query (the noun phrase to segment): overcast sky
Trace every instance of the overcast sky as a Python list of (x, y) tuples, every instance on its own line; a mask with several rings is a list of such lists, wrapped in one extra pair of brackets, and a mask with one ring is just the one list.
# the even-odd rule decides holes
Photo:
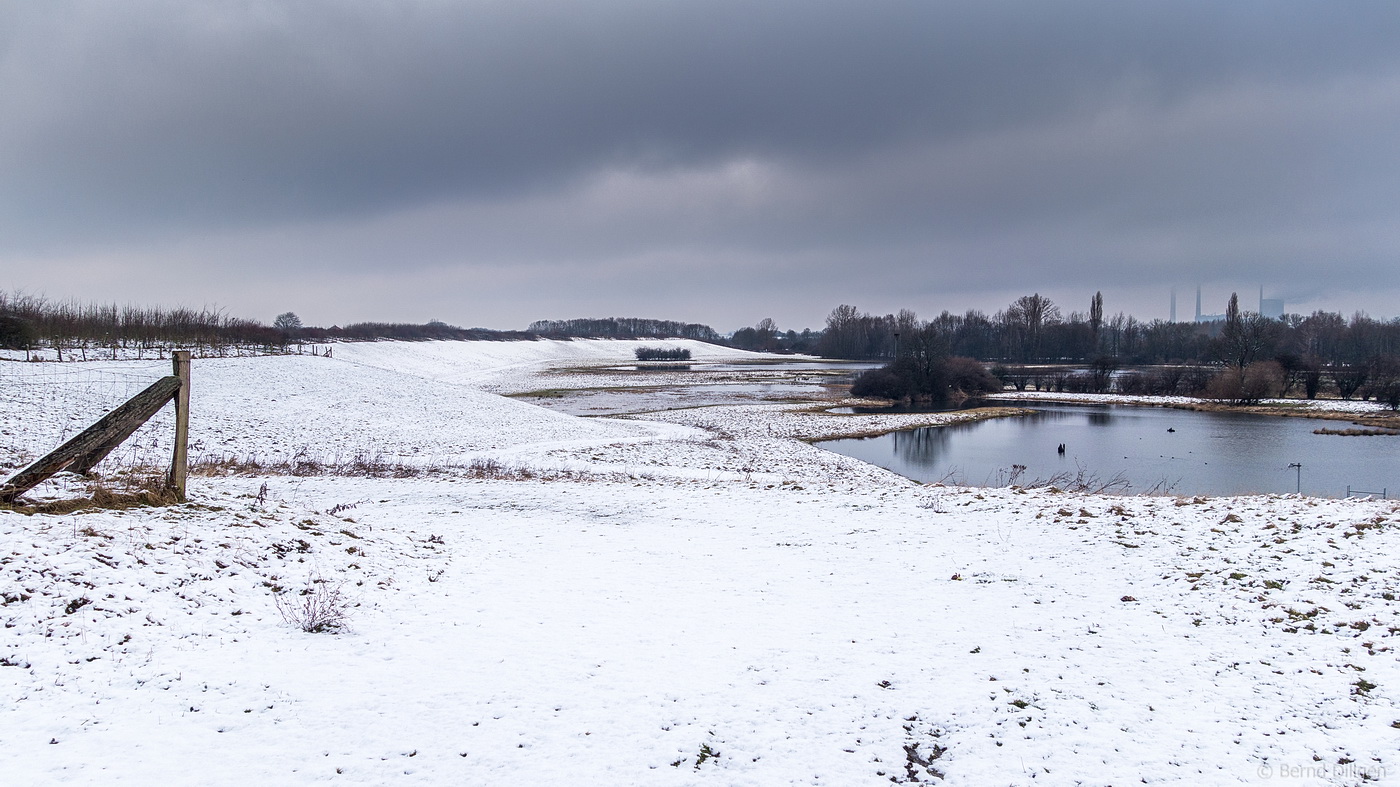
[(861, 0), (354, 0), (11, 0), (0, 5), (0, 288), (65, 299), (218, 307), (264, 321), (291, 309), (312, 325), (384, 319), (517, 329), (538, 318), (641, 316), (704, 322), (726, 331), (772, 316), (784, 328), (817, 327), (840, 302), (875, 312), (998, 309), (1020, 294), (1042, 292), (1068, 310), (1085, 310), (1095, 289), (1104, 292), (1106, 311), (1165, 318), (1173, 286), (1180, 316), (1190, 317), (1198, 284), (1208, 312), (1220, 312), (1230, 291), (1287, 299), (1288, 310), (1400, 315), (1400, 2)]

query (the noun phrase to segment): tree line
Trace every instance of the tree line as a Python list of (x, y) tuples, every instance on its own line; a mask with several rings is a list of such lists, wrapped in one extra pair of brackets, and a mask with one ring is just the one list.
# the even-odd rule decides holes
[(436, 320), (424, 324), (368, 322), (328, 327), (304, 326), (294, 312), (284, 312), (270, 325), (251, 319), (230, 316), (220, 309), (206, 307), (199, 309), (51, 301), (41, 297), (0, 292), (0, 348), (19, 350), (48, 348), (54, 350), (61, 361), (67, 352), (84, 358), (88, 351), (100, 349), (139, 351), (178, 346), (217, 353), (235, 348), (274, 353), (293, 343), (394, 339), (403, 340), (507, 340), (539, 338), (532, 333), (458, 327)]
[[(1242, 401), (1277, 395), (1364, 397), (1400, 403), (1400, 321), (1322, 311), (1273, 319), (1242, 309), (1233, 294), (1223, 320), (1205, 323), (1138, 320), (1122, 312), (1106, 317), (1101, 292), (1092, 295), (1085, 311), (1064, 311), (1040, 293), (1020, 297), (994, 315), (975, 310), (922, 320), (911, 310), (880, 316), (841, 304), (828, 315), (824, 330), (783, 331), (768, 317), (726, 339), (708, 325), (642, 318), (600, 318), (535, 321), (525, 332), (462, 328), (435, 320), (423, 324), (367, 322), (325, 328), (305, 325), (292, 311), (280, 314), (271, 326), (212, 308), (193, 309), (50, 301), (41, 297), (0, 292), (0, 348), (53, 348), (59, 355), (99, 348), (146, 350), (176, 345), (217, 352), (236, 347), (276, 353), (292, 343), (377, 340), (506, 340), (548, 338), (687, 338), (757, 351), (811, 353), (831, 358), (889, 361), (936, 346), (940, 358), (967, 358), (989, 363), (1007, 385), (1077, 391), (1199, 395)], [(1041, 369), (1043, 365), (1084, 364), (1085, 370)], [(915, 375), (926, 381), (934, 379), (927, 368)], [(1131, 366), (1153, 366), (1145, 370), (1121, 371)]]
[(55, 351), (61, 361), (68, 352), (84, 358), (89, 350), (148, 350), (176, 346), (219, 352), (236, 348), (264, 352), (279, 352), (294, 343), (389, 340), (531, 340), (541, 338), (687, 338), (723, 344), (725, 339), (708, 325), (642, 318), (612, 318), (536, 321), (525, 332), (460, 327), (434, 319), (425, 323), (362, 322), (326, 327), (304, 325), (295, 312), (280, 313), (270, 326), (254, 319), (234, 317), (217, 308), (166, 308), (51, 300), (26, 294), (0, 292), (0, 348), (19, 350), (48, 348)]
[(541, 320), (530, 323), (526, 332), (548, 338), (607, 338), (628, 339), (651, 338), (685, 338), (714, 343), (724, 343), (723, 337), (708, 325), (642, 318), (612, 318), (589, 318), (562, 320)]
[(276, 330), (257, 321), (229, 316), (220, 310), (206, 307), (201, 309), (122, 306), (107, 304), (50, 301), (41, 297), (0, 292), (0, 347), (23, 350), (47, 347), (55, 350), (61, 360), (65, 351), (83, 352), (98, 348), (143, 350), (175, 344), (189, 347), (260, 346), (277, 344), (281, 337)]
[[(990, 363), (1008, 384), (1076, 391), (1198, 395), (1243, 402), (1281, 395), (1315, 397), (1324, 390), (1348, 399), (1358, 395), (1390, 402), (1400, 398), (1400, 319), (1380, 320), (1359, 313), (1349, 318), (1323, 311), (1274, 319), (1240, 308), (1238, 297), (1232, 294), (1224, 320), (1202, 323), (1155, 320), (1145, 323), (1121, 312), (1106, 318), (1101, 293), (1094, 293), (1086, 311), (1065, 313), (1049, 299), (1039, 294), (1022, 296), (991, 316), (975, 309), (958, 316), (946, 311), (931, 320), (922, 320), (910, 309), (882, 316), (864, 313), (847, 304), (831, 311), (816, 348), (823, 357), (869, 360), (896, 360), (918, 346), (939, 346), (946, 357), (967, 357)], [(1085, 364), (1086, 370), (1037, 369), (1040, 364)], [(1123, 366), (1161, 366), (1163, 368), (1126, 373), (1118, 372)]]
[(806, 329), (800, 332), (790, 329), (786, 331), (780, 330), (772, 318), (764, 318), (754, 326), (740, 329), (733, 333), (727, 344), (739, 349), (759, 352), (782, 353), (813, 353), (817, 352), (822, 333)]
[(449, 340), (485, 340), (498, 341), (531, 340), (539, 337), (529, 332), (496, 330), (481, 328), (462, 328), (439, 321), (430, 321), (424, 324), (364, 322), (326, 328), (314, 327), (303, 327), (287, 332), (287, 336), (294, 341), (307, 342), (397, 340), (406, 341)]

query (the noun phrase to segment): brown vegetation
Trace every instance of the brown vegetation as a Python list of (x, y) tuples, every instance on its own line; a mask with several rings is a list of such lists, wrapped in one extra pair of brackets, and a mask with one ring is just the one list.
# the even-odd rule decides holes
[(160, 507), (180, 504), (181, 498), (168, 484), (168, 480), (164, 472), (156, 472), (146, 468), (143, 472), (127, 473), (109, 478), (94, 478), (88, 485), (87, 496), (65, 499), (26, 502), (23, 497), (10, 504), (0, 504), (0, 510), (11, 511), (28, 515), (37, 514), (68, 514), (91, 509), (120, 510), (144, 507)]

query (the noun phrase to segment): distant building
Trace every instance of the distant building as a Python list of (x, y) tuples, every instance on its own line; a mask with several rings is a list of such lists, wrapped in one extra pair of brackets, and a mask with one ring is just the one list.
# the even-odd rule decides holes
[(1265, 317), (1275, 319), (1282, 319), (1285, 313), (1285, 305), (1283, 299), (1265, 299), (1263, 296), (1263, 288), (1261, 284), (1260, 290), (1259, 307), (1259, 314)]
[[(1283, 319), (1285, 312), (1285, 303), (1283, 299), (1267, 299), (1263, 297), (1264, 293), (1262, 285), (1260, 289), (1258, 313), (1262, 316), (1273, 319)], [(1226, 314), (1208, 314), (1202, 313), (1202, 298), (1200, 285), (1197, 289), (1194, 323), (1203, 323), (1220, 322), (1226, 319)], [(1172, 307), (1175, 315), (1175, 298), (1173, 293)]]
[(1202, 301), (1201, 288), (1198, 284), (1197, 288), (1194, 323), (1205, 323), (1220, 322), (1225, 320), (1225, 314), (1202, 314)]

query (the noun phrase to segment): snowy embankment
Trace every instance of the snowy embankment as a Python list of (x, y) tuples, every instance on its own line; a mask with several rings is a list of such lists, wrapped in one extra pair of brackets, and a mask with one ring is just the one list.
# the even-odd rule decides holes
[[(191, 453), (195, 457), (283, 461), (298, 454), (329, 464), (367, 455), (422, 466), (462, 464), (509, 449), (562, 447), (676, 434), (674, 427), (577, 419), (480, 390), (479, 385), (533, 387), (535, 378), (559, 367), (626, 363), (642, 345), (682, 346), (709, 360), (744, 360), (770, 357), (687, 340), (639, 341), (580, 340), (524, 342), (389, 342), (336, 344), (333, 358), (301, 355), (197, 359), (192, 389)], [(15, 467), (75, 433), (170, 368), (167, 362), (12, 363), (3, 366), (5, 407), (0, 410), (0, 466)], [(167, 455), (172, 416), (168, 407), (144, 430), (138, 448), (124, 447), (116, 460), (160, 462)], [(114, 387), (112, 379), (129, 383)]]
[[(414, 478), (288, 477), (194, 478), (189, 506), (28, 516), (0, 511), (0, 683), (8, 699), (0, 713), (0, 769), (6, 783), (834, 784), (1108, 784), (1349, 784), (1400, 779), (1400, 663), (1393, 648), (1400, 629), (1400, 510), (1394, 502), (1273, 497), (1176, 499), (922, 486), (796, 440), (929, 416), (831, 416), (784, 406), (719, 407), (662, 414), (666, 421), (575, 419), (476, 390), (474, 386), (556, 366), (531, 345), (428, 343), (336, 350), (336, 358), (227, 359), (196, 364), (195, 432), (205, 449), (255, 453), (376, 450), (399, 457), (436, 457), (442, 471)], [(275, 601), (315, 587), (339, 589), (352, 602), (349, 632), (307, 635), (285, 621)], [(572, 481), (482, 479), (442, 458), (487, 455), (591, 470)], [(8, 386), (3, 429), (11, 456), (44, 448), (24, 443), (23, 397)]]
[(542, 374), (558, 369), (574, 367), (606, 367), (635, 362), (635, 350), (642, 347), (660, 347), (690, 350), (693, 362), (755, 361), (774, 358), (792, 358), (743, 351), (689, 339), (638, 340), (576, 339), (567, 341), (547, 340), (528, 342), (427, 342), (410, 344), (401, 342), (347, 343), (334, 346), (334, 357), (350, 363), (441, 382), (460, 384), (495, 393), (518, 393), (539, 388)]

